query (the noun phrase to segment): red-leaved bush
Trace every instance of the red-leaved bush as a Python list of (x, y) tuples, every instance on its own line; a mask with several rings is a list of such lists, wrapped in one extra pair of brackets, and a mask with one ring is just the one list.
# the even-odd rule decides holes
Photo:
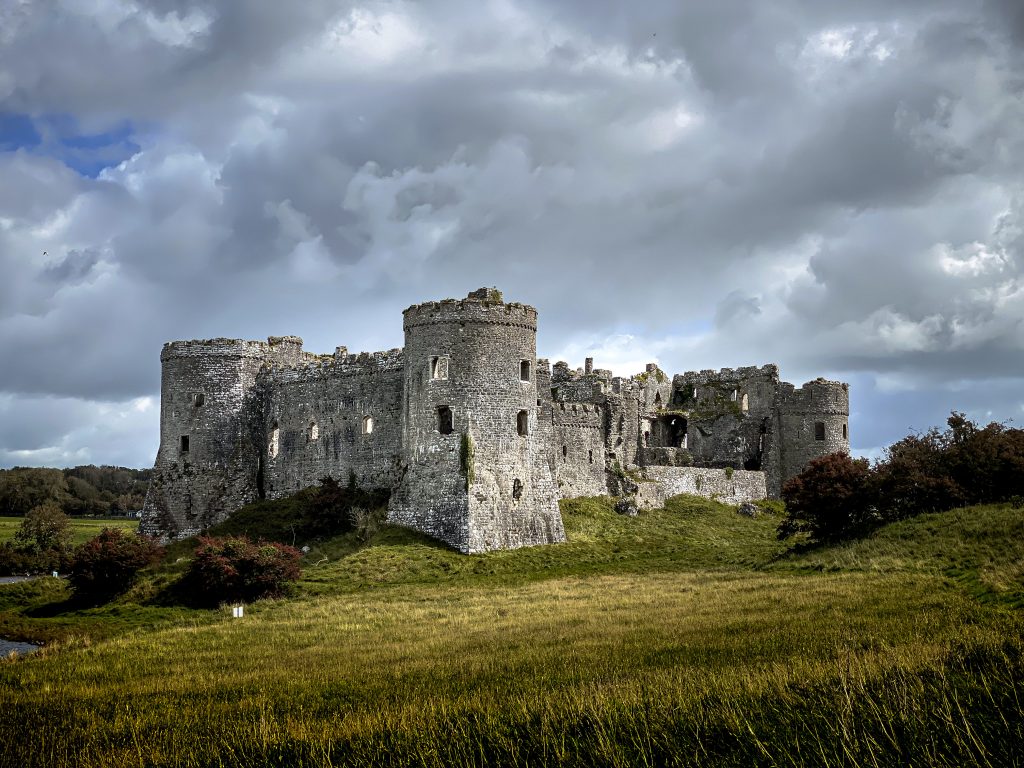
[(112, 528), (106, 528), (98, 535), (75, 549), (70, 565), (69, 580), (77, 596), (91, 599), (111, 597), (129, 589), (141, 569), (157, 561), (162, 553), (162, 548), (150, 537)]
[(200, 538), (194, 556), (180, 586), (191, 601), (212, 606), (223, 602), (248, 601), (283, 595), (286, 584), (299, 578), (301, 552), (293, 547), (275, 542), (252, 542), (247, 537)]

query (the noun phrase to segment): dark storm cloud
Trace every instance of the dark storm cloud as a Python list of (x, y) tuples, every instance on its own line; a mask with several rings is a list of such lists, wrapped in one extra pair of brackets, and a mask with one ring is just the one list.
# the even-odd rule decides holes
[(55, 396), (67, 419), (20, 420), (0, 432), (0, 463), (75, 461), (87, 450), (142, 466), (152, 459), (159, 346), (171, 338), (298, 333), (313, 350), (384, 348), (401, 344), (401, 308), (492, 284), (541, 310), (540, 352), (551, 357), (592, 355), (624, 375), (653, 358), (672, 371), (779, 361), (784, 377), (838, 376), (853, 380), (853, 443), (869, 450), (904, 434), (896, 414), (923, 428), (955, 406), (1008, 419), (1022, 401), (1004, 382), (1020, 378), (1024, 209), (1024, 17), (1015, 1), (815, 2), (531, 2), (253, 2), (99, 0), (89, 5), (49, 0), (11, 3), (0, 9), (0, 111), (44, 124), (55, 115), (85, 136), (116, 136), (115, 151), (89, 155), (102, 171), (45, 143), (0, 152), (0, 391), (7, 414), (37, 412)]

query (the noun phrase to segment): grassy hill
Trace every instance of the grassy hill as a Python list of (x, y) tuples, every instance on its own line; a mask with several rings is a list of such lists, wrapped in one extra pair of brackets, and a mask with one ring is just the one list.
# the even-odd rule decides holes
[(63, 638), (34, 656), (0, 664), (0, 741), (8, 746), (0, 765), (776, 765), (1012, 765), (1024, 734), (1024, 664), (1021, 614), (1022, 512), (1005, 507), (981, 507), (923, 517), (886, 527), (865, 541), (794, 554), (775, 539), (773, 516), (750, 519), (714, 502), (678, 496), (661, 509), (633, 519), (616, 516), (605, 499), (583, 499), (562, 504), (568, 544), (471, 556), (460, 555), (409, 531), (386, 528), (364, 545), (352, 533), (314, 547), (295, 597), (248, 606), (246, 618), (160, 606), (160, 590), (181, 566), (166, 566), (116, 604), (93, 609), (74, 608), (54, 580), (0, 588), (0, 634), (42, 632)]

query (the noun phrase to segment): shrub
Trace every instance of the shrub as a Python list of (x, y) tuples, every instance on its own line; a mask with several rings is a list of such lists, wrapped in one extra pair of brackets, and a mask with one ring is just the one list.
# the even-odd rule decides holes
[(832, 541), (861, 533), (879, 521), (872, 501), (869, 481), (870, 473), (868, 462), (863, 459), (851, 459), (846, 453), (835, 453), (812, 460), (801, 474), (787, 481), (782, 490), (782, 496), (788, 514), (779, 527), (779, 537), (784, 538), (799, 532), (807, 532), (815, 541)]
[(162, 548), (150, 537), (127, 532), (121, 529), (105, 528), (100, 534), (76, 548), (70, 565), (69, 580), (77, 596), (91, 599), (111, 597), (127, 590), (132, 585), (140, 569), (157, 561), (162, 553)]
[(245, 537), (232, 537), (218, 538), (200, 537), (198, 545), (181, 585), (190, 600), (203, 605), (214, 605), (224, 602), (247, 601), (282, 595), (288, 583), (299, 578), (301, 552), (293, 547), (275, 542), (253, 542)]

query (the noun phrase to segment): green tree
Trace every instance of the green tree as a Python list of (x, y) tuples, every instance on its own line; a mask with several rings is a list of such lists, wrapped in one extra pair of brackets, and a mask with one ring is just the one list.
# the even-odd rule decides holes
[(56, 502), (48, 501), (31, 509), (26, 515), (14, 536), (15, 545), (18, 549), (39, 552), (53, 551), (64, 552), (70, 547), (70, 530), (69, 519)]

